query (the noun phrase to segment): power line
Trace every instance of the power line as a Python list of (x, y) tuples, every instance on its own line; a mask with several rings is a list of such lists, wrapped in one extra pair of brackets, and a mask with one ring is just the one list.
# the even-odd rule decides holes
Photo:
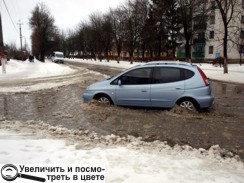
[(3, 0), (4, 4), (8, 14), (13, 25), (17, 33), (18, 33), (17, 29), (14, 23), (10, 14), (7, 6), (5, 2), (5, 0)]
[[(20, 13), (18, 13), (16, 8), (14, 4), (13, 5), (13, 1), (8, 1), (10, 4), (12, 8), (11, 8), (13, 11), (15, 16), (18, 17), (18, 14)], [(12, 15), (13, 15), (13, 14), (12, 13)]]

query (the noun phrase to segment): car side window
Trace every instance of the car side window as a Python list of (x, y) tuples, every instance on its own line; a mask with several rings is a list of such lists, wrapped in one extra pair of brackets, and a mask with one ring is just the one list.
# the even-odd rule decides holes
[(182, 73), (180, 68), (166, 67), (157, 67), (154, 69), (153, 78), (153, 83), (156, 84), (164, 83), (177, 82), (183, 80), (183, 73)]
[(151, 70), (153, 69), (149, 68), (139, 68), (141, 69), (137, 69), (129, 71), (121, 76), (120, 77), (119, 79), (121, 80), (121, 84), (124, 85), (135, 85), (150, 84), (151, 82)]

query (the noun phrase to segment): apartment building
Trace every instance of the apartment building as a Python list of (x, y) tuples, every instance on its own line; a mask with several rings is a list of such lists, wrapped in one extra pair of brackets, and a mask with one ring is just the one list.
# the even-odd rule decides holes
[[(192, 46), (192, 59), (211, 60), (223, 56), (223, 46), (224, 28), (222, 19), (220, 11), (215, 1), (216, 0), (208, 0), (208, 6), (210, 10), (207, 17), (205, 22), (195, 22), (193, 28), (195, 33), (193, 37)], [(230, 61), (235, 61), (240, 60), (240, 58), (244, 57), (244, 0), (239, 0), (235, 7), (235, 9), (232, 20), (229, 24), (228, 33), (229, 31), (228, 38), (228, 57)]]

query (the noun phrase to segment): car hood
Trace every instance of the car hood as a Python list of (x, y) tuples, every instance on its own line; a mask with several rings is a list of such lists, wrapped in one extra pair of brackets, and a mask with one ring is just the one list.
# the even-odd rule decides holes
[(99, 88), (101, 88), (105, 86), (109, 85), (110, 81), (111, 80), (101, 80), (103, 81), (99, 81), (95, 83), (94, 83), (87, 88), (89, 90), (97, 89), (96, 90)]

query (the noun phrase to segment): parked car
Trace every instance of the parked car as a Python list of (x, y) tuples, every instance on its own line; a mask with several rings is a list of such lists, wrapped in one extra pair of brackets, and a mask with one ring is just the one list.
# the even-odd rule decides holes
[(211, 107), (214, 100), (210, 83), (209, 83), (208, 79), (204, 73), (198, 66), (183, 62), (152, 62), (134, 67), (106, 80), (98, 82), (89, 86), (83, 95), (84, 102), (88, 102), (95, 98), (99, 103), (112, 104), (126, 106), (134, 106), (157, 107), (172, 108), (176, 104), (189, 110), (207, 108)]
[(59, 63), (64, 63), (64, 56), (63, 52), (55, 51), (52, 53), (51, 61), (52, 59), (52, 62)]

